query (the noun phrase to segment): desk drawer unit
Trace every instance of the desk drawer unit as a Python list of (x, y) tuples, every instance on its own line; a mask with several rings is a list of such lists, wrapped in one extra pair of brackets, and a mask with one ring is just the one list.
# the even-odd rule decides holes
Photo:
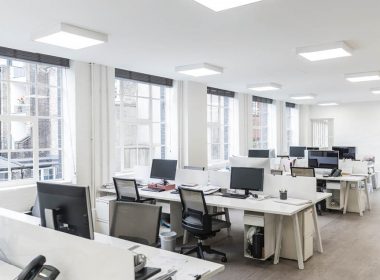
[(109, 229), (111, 224), (116, 198), (115, 196), (105, 196), (101, 197), (96, 198), (96, 214), (95, 227), (95, 231), (104, 234), (109, 235)]

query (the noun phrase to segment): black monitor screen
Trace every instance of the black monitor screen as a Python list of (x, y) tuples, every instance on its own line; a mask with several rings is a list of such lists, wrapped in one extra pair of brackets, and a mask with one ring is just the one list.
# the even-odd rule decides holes
[(259, 149), (255, 149), (253, 150), (249, 150), (248, 155), (248, 157), (255, 158), (269, 158), (270, 156), (270, 150)]
[(332, 150), (340, 152), (339, 153), (339, 159), (351, 159), (355, 160), (356, 158), (356, 147), (348, 147), (338, 146), (334, 146), (333, 145)]
[(289, 156), (292, 157), (302, 158), (305, 157), (304, 151), (306, 150), (306, 146), (290, 146), (289, 151)]
[(231, 167), (231, 176), (230, 189), (239, 189), (246, 190), (247, 193), (249, 190), (262, 192), (263, 190), (264, 172), (264, 168), (256, 168), (236, 167)]
[[(37, 188), (39, 205), (40, 209), (41, 225), (47, 227), (63, 232), (90, 239), (93, 239), (93, 233), (92, 212), (90, 204), (89, 191), (89, 187), (72, 185), (37, 182)], [(51, 213), (50, 216), (46, 216), (45, 210)], [(51, 221), (55, 221), (52, 224)]]
[(338, 168), (339, 158), (339, 153), (335, 151), (309, 151), (308, 158), (308, 163), (309, 167), (331, 169)]
[(175, 160), (153, 159), (152, 164), (150, 177), (152, 178), (166, 180), (175, 180), (176, 170), (177, 164), (177, 160), (176, 160)]

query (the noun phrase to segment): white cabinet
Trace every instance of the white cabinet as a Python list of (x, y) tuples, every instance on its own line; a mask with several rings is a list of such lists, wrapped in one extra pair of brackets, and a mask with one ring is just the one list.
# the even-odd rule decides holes
[[(310, 208), (305, 210), (298, 214), (299, 225), (300, 229), (301, 237), (302, 249), (304, 260), (305, 261), (310, 258), (313, 254), (313, 240), (314, 228), (312, 208)], [(280, 257), (288, 259), (297, 260), (296, 246), (295, 245), (293, 224), (292, 217), (284, 217), (283, 224), (283, 236), (282, 240)]]
[(102, 197), (98, 197), (96, 200), (96, 213), (95, 228), (95, 232), (101, 233), (104, 234), (109, 235), (109, 232), (115, 205), (116, 197), (114, 196), (104, 196)]

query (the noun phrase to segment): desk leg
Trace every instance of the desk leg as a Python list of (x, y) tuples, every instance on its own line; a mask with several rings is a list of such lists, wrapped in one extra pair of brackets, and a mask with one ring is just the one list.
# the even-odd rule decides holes
[(303, 255), (302, 250), (302, 244), (300, 235), (300, 231), (298, 218), (298, 214), (294, 214), (292, 217), (293, 223), (294, 236), (295, 240), (298, 263), (298, 266), (300, 270), (304, 269)]
[(188, 242), (189, 236), (189, 232), (186, 230), (184, 230), (183, 239), (183, 245), (187, 244)]
[(276, 237), (275, 252), (274, 260), (274, 264), (278, 264), (279, 262), (281, 248), (282, 236), (283, 217), (284, 216), (281, 215), (277, 216)]
[(364, 209), (360, 208), (362, 207), (361, 198), (361, 188), (360, 183), (362, 182), (357, 182), (356, 185), (357, 194), (357, 198), (359, 213), (360, 216), (363, 216)]
[[(371, 210), (371, 206), (370, 199), (369, 194), (370, 196), (369, 192), (370, 194), (369, 188), (368, 190), (367, 180), (365, 180), (365, 186), (366, 196), (367, 200), (368, 210)], [(373, 180), (372, 181), (373, 183)]]
[(319, 253), (323, 253), (323, 249), (321, 236), (320, 231), (317, 214), (316, 206), (314, 203), (313, 207), (313, 211), (312, 209), (313, 214), (314, 226), (316, 237), (317, 245), (317, 249)]
[(349, 182), (346, 181), (345, 183), (346, 185), (345, 198), (344, 203), (344, 207), (343, 214), (346, 214), (347, 210), (348, 199), (349, 195), (350, 186)]
[[(224, 208), (225, 216), (225, 220), (230, 223), (230, 219), (229, 210), (228, 208)], [(230, 238), (231, 234), (231, 225), (228, 229), (227, 227), (227, 233)]]

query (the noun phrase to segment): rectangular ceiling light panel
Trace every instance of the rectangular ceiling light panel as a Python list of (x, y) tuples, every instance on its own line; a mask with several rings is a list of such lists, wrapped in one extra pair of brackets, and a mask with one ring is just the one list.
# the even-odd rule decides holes
[(302, 95), (298, 96), (291, 96), (291, 99), (298, 100), (311, 100), (315, 98), (315, 96), (313, 95)]
[(322, 45), (312, 46), (297, 48), (297, 54), (311, 61), (318, 61), (350, 56), (352, 56), (352, 49), (344, 42), (338, 42), (329, 44)]
[(214, 75), (223, 73), (223, 69), (224, 68), (213, 65), (206, 63), (203, 63), (199, 64), (195, 64), (191, 65), (179, 66), (175, 68), (176, 72), (183, 74), (188, 75), (195, 77)]
[(254, 3), (254, 2), (258, 2), (263, 0), (193, 0), (199, 3), (216, 12), (238, 7)]
[(104, 43), (108, 41), (108, 36), (105, 34), (85, 29), (64, 23), (59, 24), (54, 26), (49, 30), (45, 32), (41, 33), (33, 38), (34, 41), (48, 44), (62, 47), (76, 50), (100, 44)]
[(283, 87), (279, 84), (275, 83), (261, 83), (259, 84), (254, 84), (248, 85), (248, 89), (255, 91), (261, 92), (264, 91), (269, 91), (278, 90), (282, 88)]
[(334, 102), (328, 102), (324, 103), (320, 103), (317, 105), (322, 106), (335, 106), (340, 105), (338, 103)]
[(350, 81), (351, 82), (358, 82), (375, 81), (380, 80), (380, 71), (376, 71), (378, 72), (357, 73), (351, 74), (346, 74), (345, 76), (346, 80)]

